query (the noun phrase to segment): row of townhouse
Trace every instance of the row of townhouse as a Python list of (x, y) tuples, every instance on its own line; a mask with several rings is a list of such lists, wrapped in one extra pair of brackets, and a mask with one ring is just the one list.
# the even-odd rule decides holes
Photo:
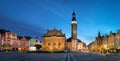
[(105, 35), (101, 36), (99, 31), (98, 36), (99, 37), (96, 37), (95, 41), (91, 42), (88, 46), (88, 47), (90, 51), (102, 52), (106, 53), (104, 52), (119, 52), (120, 48), (120, 30), (119, 30), (115, 33), (112, 32), (112, 31), (108, 34), (110, 35)]
[[(18, 36), (14, 33), (6, 30), (0, 29), (0, 51), (28, 51), (29, 49), (29, 47), (34, 46), (36, 42), (36, 40), (37, 40), (39, 39), (35, 39), (31, 37), (27, 36), (21, 36), (23, 37), (19, 36)], [(33, 46), (33, 44), (34, 44), (34, 45)]]

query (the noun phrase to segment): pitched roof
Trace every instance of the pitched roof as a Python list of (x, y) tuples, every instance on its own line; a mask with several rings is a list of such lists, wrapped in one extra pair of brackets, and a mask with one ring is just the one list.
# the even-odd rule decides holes
[(116, 33), (111, 33), (114, 35), (116, 35)]
[(23, 36), (28, 40), (29, 40), (33, 37), (28, 36)]
[(19, 38), (17, 39), (22, 39), (24, 37), (20, 36), (16, 36)]
[[(72, 41), (72, 37), (71, 37), (67, 39), (66, 42), (71, 42)], [(78, 42), (83, 42), (79, 39), (77, 39)]]
[(49, 29), (45, 35), (44, 33), (44, 37), (55, 36), (59, 36), (57, 37), (61, 36), (65, 37), (65, 34), (62, 34), (61, 30), (58, 30), (54, 28), (55, 29), (50, 30)]
[(82, 42), (79, 38), (78, 40), (77, 38), (78, 42)]
[(71, 37), (67, 39), (66, 42), (71, 42), (72, 38)]
[(3, 29), (0, 29), (0, 33), (3, 34), (7, 31)]

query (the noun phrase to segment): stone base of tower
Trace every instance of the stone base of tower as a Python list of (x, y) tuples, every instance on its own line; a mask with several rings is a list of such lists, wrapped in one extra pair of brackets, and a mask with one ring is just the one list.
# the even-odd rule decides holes
[(78, 41), (77, 39), (72, 39), (72, 47), (71, 51), (77, 51), (77, 47)]

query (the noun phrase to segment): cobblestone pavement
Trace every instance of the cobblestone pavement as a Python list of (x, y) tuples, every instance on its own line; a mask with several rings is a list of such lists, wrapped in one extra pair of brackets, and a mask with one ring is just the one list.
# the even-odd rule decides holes
[(109, 55), (107, 56), (103, 54), (101, 54), (90, 52), (81, 52), (67, 53), (33, 53), (19, 52), (0, 52), (0, 61), (120, 61), (120, 57), (118, 56), (111, 56)]
[(104, 54), (95, 53), (91, 52), (78, 52), (80, 53), (76, 52), (78, 53), (74, 52), (76, 53), (70, 53), (68, 54), (72, 57), (71, 58), (70, 57), (71, 61), (120, 61), (120, 57), (111, 56), (107, 56)]
[(19, 52), (0, 52), (0, 61), (60, 61), (66, 57), (65, 54), (66, 53), (33, 53)]

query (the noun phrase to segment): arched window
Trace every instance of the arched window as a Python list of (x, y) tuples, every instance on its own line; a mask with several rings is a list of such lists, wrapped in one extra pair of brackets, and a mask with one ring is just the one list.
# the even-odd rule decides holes
[(61, 45), (61, 43), (58, 43), (58, 45)]
[(53, 45), (56, 45), (54, 42)]
[(8, 40), (7, 43), (10, 44), (10, 40)]

